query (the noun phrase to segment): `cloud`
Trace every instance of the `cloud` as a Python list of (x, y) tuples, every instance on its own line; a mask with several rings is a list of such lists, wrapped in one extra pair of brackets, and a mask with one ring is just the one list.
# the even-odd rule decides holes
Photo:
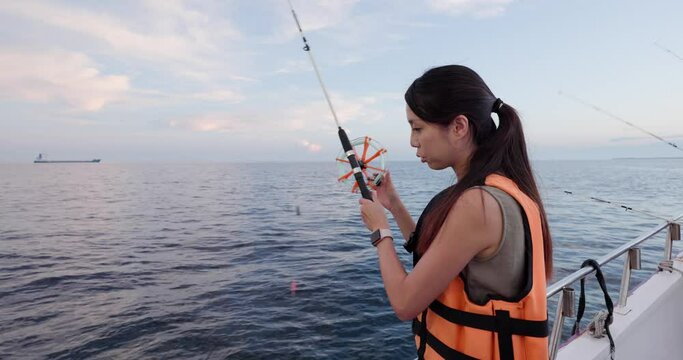
[[(308, 1), (295, 4), (296, 8), (297, 14), (306, 19), (305, 31), (313, 31), (333, 26), (343, 21), (349, 16), (359, 0), (328, 0), (326, 1), (314, 2)], [(300, 17), (299, 21), (302, 21)]]
[(285, 64), (278, 69), (273, 72), (275, 74), (288, 74), (304, 72), (312, 71), (312, 66), (309, 60), (288, 60)]
[(230, 90), (215, 90), (213, 91), (205, 92), (193, 94), (191, 97), (195, 99), (210, 101), (224, 102), (233, 103), (238, 103), (243, 102), (246, 98), (243, 94)]
[(456, 16), (463, 15), (472, 15), (476, 17), (489, 17), (498, 16), (504, 13), (507, 6), (513, 2), (513, 0), (427, 0), (428, 5), (433, 9), (440, 12), (446, 12)]
[(88, 119), (76, 118), (72, 118), (70, 119), (66, 119), (62, 121), (63, 124), (73, 126), (83, 127), (100, 125), (102, 123), (92, 120)]
[(129, 88), (129, 80), (126, 76), (116, 75), (102, 75), (90, 59), (82, 53), (56, 52), (0, 52), (0, 97), (44, 103), (59, 101), (66, 103), (72, 109), (82, 111), (98, 111), (108, 104), (121, 98)]
[[(354, 8), (359, 2), (359, 0), (337, 0), (315, 1), (301, 1), (292, 1), (295, 10), (299, 21), (304, 33), (308, 33), (333, 27), (347, 20), (351, 15)], [(281, 43), (289, 41), (293, 38), (299, 36), (299, 32), (292, 17), (291, 11), (285, 1), (276, 3), (274, 7), (280, 19), (279, 23), (270, 37), (264, 40), (265, 43)]]
[[(345, 124), (349, 122), (368, 124), (376, 122), (385, 115), (374, 106), (377, 104), (377, 98), (373, 96), (348, 97), (337, 94), (332, 94), (331, 99), (340, 124)], [(300, 130), (319, 131), (323, 131), (327, 129), (333, 129), (334, 121), (327, 102), (323, 101), (312, 102), (301, 106), (293, 107), (287, 110), (286, 126), (288, 130), (296, 131)]]
[(322, 148), (322, 146), (318, 144), (312, 143), (305, 139), (300, 141), (300, 144), (305, 147), (307, 151), (315, 153), (315, 152), (319, 152)]
[[(639, 136), (630, 136), (614, 137), (609, 139), (610, 142), (624, 142), (635, 141), (633, 142), (642, 141), (655, 141), (655, 140), (652, 136), (646, 135), (641, 135)], [(683, 138), (683, 134), (674, 134), (670, 135), (666, 135), (665, 140), (670, 141), (667, 139), (679, 139)]]
[(249, 129), (249, 125), (244, 121), (228, 114), (209, 114), (179, 119), (175, 119), (168, 122), (169, 127), (179, 129), (189, 130), (195, 132), (219, 132), (223, 133), (227, 132), (232, 133), (242, 132)]
[[(245, 111), (228, 113), (222, 112), (199, 114), (182, 118), (173, 119), (168, 122), (169, 127), (196, 132), (223, 132), (238, 133), (245, 137), (256, 138), (280, 138), (284, 136), (299, 136), (303, 133), (318, 135), (322, 132), (335, 133), (335, 125), (326, 101), (316, 101), (304, 105), (265, 109), (254, 109)], [(333, 95), (332, 100), (339, 119), (342, 124), (371, 124), (383, 118), (385, 114), (376, 108), (378, 98), (384, 95), (357, 97), (352, 98), (339, 95)], [(309, 150), (315, 149), (313, 145)]]
[[(0, 13), (5, 13), (47, 25), (81, 34), (104, 43), (117, 52), (126, 57), (136, 58), (157, 63), (184, 64), (176, 73), (202, 80), (208, 78), (204, 70), (209, 69), (227, 69), (226, 56), (214, 56), (222, 51), (227, 43), (242, 38), (229, 22), (221, 18), (210, 16), (197, 10), (190, 10), (180, 1), (145, 1), (143, 8), (124, 9), (128, 12), (135, 12), (134, 16), (124, 14), (118, 17), (102, 12), (88, 10), (54, 2), (8, 1), (0, 2)], [(233, 77), (239, 79), (239, 74)]]

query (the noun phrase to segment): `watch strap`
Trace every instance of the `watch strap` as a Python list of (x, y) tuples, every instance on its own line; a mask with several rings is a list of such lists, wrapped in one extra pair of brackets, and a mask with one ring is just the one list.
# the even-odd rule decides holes
[(378, 229), (371, 234), (371, 239), (372, 245), (376, 247), (384, 238), (389, 237), (393, 240), (393, 236), (390, 230), (388, 229)]

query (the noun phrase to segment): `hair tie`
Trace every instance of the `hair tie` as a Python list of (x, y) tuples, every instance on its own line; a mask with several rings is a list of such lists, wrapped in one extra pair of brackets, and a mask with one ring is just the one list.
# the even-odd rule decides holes
[(492, 108), (492, 112), (497, 113), (502, 107), (504, 103), (503, 102), (500, 98), (497, 98), (493, 104)]

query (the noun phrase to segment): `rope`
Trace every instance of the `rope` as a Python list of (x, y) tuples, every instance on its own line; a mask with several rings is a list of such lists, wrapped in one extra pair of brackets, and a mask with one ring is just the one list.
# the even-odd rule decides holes
[[(606, 315), (600, 315), (600, 311), (589, 325), (589, 333), (591, 324), (593, 324), (594, 329), (593, 333), (600, 335), (595, 337), (602, 337), (606, 334), (610, 343), (610, 359), (614, 360), (615, 346), (614, 341), (608, 326), (612, 323), (613, 317), (613, 303), (607, 289), (605, 279), (598, 262), (592, 259), (588, 259), (583, 262), (581, 268), (585, 267), (589, 265), (595, 269), (596, 278), (603, 293), (604, 294), (605, 304), (607, 308)], [(574, 335), (578, 333), (580, 328), (580, 322), (585, 310), (585, 277), (582, 278), (580, 283), (581, 289), (578, 309), (577, 318), (573, 328), (572, 333)], [(600, 320), (601, 316), (605, 319)]]

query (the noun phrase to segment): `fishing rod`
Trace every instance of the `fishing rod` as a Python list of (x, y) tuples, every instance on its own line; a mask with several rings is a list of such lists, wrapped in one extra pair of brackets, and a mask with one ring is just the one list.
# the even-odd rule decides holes
[[(583, 105), (591, 108), (614, 119), (626, 124), (653, 137), (658, 140), (678, 150), (683, 151), (678, 145), (663, 138), (638, 126), (611, 113), (597, 106), (575, 96), (559, 91), (559, 94), (569, 98)], [(624, 209), (624, 210), (642, 214), (659, 219), (667, 221), (670, 221), (670, 218), (650, 211), (636, 209), (628, 205), (621, 203), (605, 199), (592, 196), (582, 196), (574, 193), (574, 192), (565, 190), (564, 193), (570, 195), (574, 195), (595, 201)]]
[(568, 195), (576, 196), (581, 198), (606, 204), (621, 208), (625, 210), (625, 211), (629, 211), (642, 214), (662, 220), (669, 221), (672, 219), (670, 218), (653, 212), (642, 210), (637, 209), (625, 204), (607, 199), (590, 196), (579, 194), (573, 191), (564, 190), (563, 192)]
[[(364, 146), (363, 155), (361, 159), (357, 158), (354, 146), (341, 126), (315, 61), (293, 6), (290, 0), (288, 0), (289, 6), (304, 44), (303, 50), (307, 53), (314, 69), (319, 83), (338, 129), (338, 135), (345, 153), (336, 159), (339, 162), (348, 162), (351, 167), (351, 171), (341, 176), (338, 180), (343, 182), (352, 175), (355, 179), (356, 183), (352, 189), (359, 188), (363, 198), (367, 199), (372, 201), (372, 196), (364, 177), (369, 175), (364, 171), (367, 168), (366, 163), (378, 157), (387, 150), (380, 148), (368, 161), (365, 157), (371, 139), (367, 137), (363, 140)], [(379, 181), (381, 181), (381, 177), (377, 177), (373, 185), (379, 185)], [(344, 155), (347, 160), (341, 159)]]
[(559, 94), (571, 99), (578, 103), (591, 108), (605, 115), (628, 125), (644, 133), (649, 135), (662, 142), (680, 151), (683, 151), (683, 148), (681, 148), (676, 144), (665, 139), (634, 124), (615, 115), (595, 105), (581, 99), (575, 96), (559, 91)]
[(658, 47), (662, 50), (669, 53), (670, 54), (676, 58), (681, 61), (683, 61), (683, 57), (682, 57), (668, 48), (663, 46), (657, 42), (654, 42), (654, 45)]

